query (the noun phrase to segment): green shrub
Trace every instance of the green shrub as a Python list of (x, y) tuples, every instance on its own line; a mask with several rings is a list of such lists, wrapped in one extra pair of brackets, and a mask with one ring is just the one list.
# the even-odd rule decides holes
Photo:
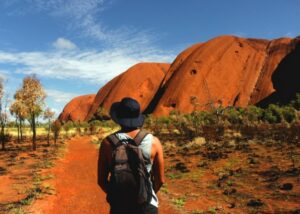
[(89, 123), (89, 130), (90, 134), (96, 134), (98, 130), (98, 128), (101, 124), (101, 122), (97, 120), (95, 120)]
[(276, 123), (277, 121), (276, 115), (275, 117), (272, 112), (268, 110), (265, 110), (263, 115), (263, 119), (264, 121), (269, 123), (272, 124)]
[(79, 124), (80, 130), (81, 133), (81, 128), (83, 128), (83, 134), (86, 134), (88, 130), (89, 125), (88, 122), (82, 122)]
[(263, 115), (263, 109), (259, 108), (260, 107), (252, 106), (252, 105), (247, 107), (245, 113), (247, 118), (250, 123), (256, 123), (260, 121), (262, 119)]
[(110, 120), (105, 120), (101, 121), (101, 126), (104, 127), (112, 129), (117, 129), (115, 128), (119, 127), (114, 121)]
[(144, 128), (152, 130), (154, 132), (155, 127), (154, 127), (156, 122), (154, 117), (152, 116), (154, 115), (147, 115), (147, 117), (145, 119), (144, 124)]
[(89, 125), (93, 124), (95, 126), (101, 126), (102, 125), (101, 121), (97, 120), (94, 120), (90, 122)]
[(290, 105), (298, 111), (300, 111), (300, 93), (297, 93), (295, 99), (291, 101)]
[(234, 107), (230, 107), (225, 109), (223, 114), (227, 121), (234, 125), (241, 124), (242, 124), (243, 120), (243, 111)]
[(263, 119), (265, 121), (272, 124), (277, 123), (278, 123), (282, 122), (283, 116), (282, 117), (282, 112), (281, 108), (277, 105), (273, 104), (270, 104), (267, 109), (264, 110)]
[(192, 118), (190, 119), (194, 120), (193, 122), (195, 126), (204, 125), (214, 125), (218, 124), (218, 119), (219, 119), (215, 113), (211, 112), (203, 111), (198, 112), (192, 113)]
[(290, 123), (296, 120), (296, 111), (293, 107), (289, 106), (284, 106), (286, 107), (282, 107), (281, 112), (283, 118), (286, 122)]
[(79, 135), (81, 135), (82, 131), (80, 126), (76, 126), (76, 133)]
[(171, 118), (169, 117), (164, 116), (160, 117), (155, 117), (151, 115), (147, 117), (145, 123), (145, 127), (153, 131), (155, 135), (159, 135), (161, 133), (165, 130), (169, 131), (169, 128), (170, 126), (173, 122)]
[(97, 110), (97, 111), (94, 116), (95, 116), (96, 119), (101, 119), (99, 120), (108, 119), (107, 114), (108, 116), (108, 114), (105, 108), (101, 107), (100, 106)]
[(67, 136), (68, 134), (68, 133), (74, 126), (73, 122), (71, 121), (66, 122), (63, 126), (64, 131), (65, 130)]
[(179, 131), (181, 135), (183, 135), (193, 137), (194, 132), (192, 123), (191, 122), (189, 115), (183, 115), (178, 112), (176, 113), (171, 115), (170, 117), (174, 127)]
[[(300, 119), (300, 114), (297, 110), (300, 106), (300, 94), (297, 94), (295, 99), (287, 106), (281, 107), (271, 103), (265, 110), (256, 106), (248, 106), (247, 108), (227, 107), (226, 108), (220, 107), (213, 109), (213, 111), (194, 111), (190, 114), (182, 114), (178, 111), (174, 110), (170, 112), (169, 117), (162, 117), (158, 118), (150, 115), (145, 119), (145, 127), (153, 131), (154, 133), (159, 134), (166, 129), (170, 133), (179, 132), (179, 134), (190, 137), (203, 136), (207, 135), (208, 140), (213, 136), (218, 137), (223, 136), (225, 129), (231, 125), (237, 125), (237, 127), (244, 126), (251, 127), (252, 132), (256, 130), (255, 127), (262, 125), (275, 124), (285, 122), (292, 123)], [(209, 132), (212, 134), (207, 134)]]

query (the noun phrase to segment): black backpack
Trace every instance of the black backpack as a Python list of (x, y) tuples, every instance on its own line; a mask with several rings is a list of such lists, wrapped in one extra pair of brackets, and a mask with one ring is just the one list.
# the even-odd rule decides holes
[(149, 158), (145, 158), (143, 155), (142, 150), (138, 147), (144, 138), (148, 133), (144, 131), (140, 131), (134, 139), (119, 140), (115, 134), (112, 134), (107, 137), (108, 141), (111, 143), (112, 149), (112, 164), (110, 170), (111, 174), (109, 182), (109, 187), (107, 197), (108, 202), (112, 205), (115, 204), (120, 205), (120, 203), (127, 203), (142, 204), (149, 203), (152, 197), (152, 187), (150, 179), (150, 175), (146, 168), (146, 164), (150, 162)]

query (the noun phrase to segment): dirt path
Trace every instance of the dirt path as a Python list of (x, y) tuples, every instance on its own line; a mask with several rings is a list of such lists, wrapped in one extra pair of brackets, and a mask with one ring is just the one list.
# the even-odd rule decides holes
[[(102, 192), (97, 184), (97, 168), (98, 150), (94, 145), (90, 143), (90, 137), (81, 137), (79, 138), (75, 138), (69, 141), (68, 151), (65, 156), (51, 171), (55, 176), (51, 184), (55, 187), (56, 193), (55, 195), (47, 196), (42, 199), (37, 200), (30, 209), (31, 213), (56, 214), (85, 214), (83, 213), (92, 214), (105, 214), (109, 213), (109, 207), (105, 199), (105, 194)], [(161, 205), (159, 214), (166, 214), (168, 213), (177, 214), (173, 207), (164, 203), (164, 199), (160, 197), (162, 206)]]

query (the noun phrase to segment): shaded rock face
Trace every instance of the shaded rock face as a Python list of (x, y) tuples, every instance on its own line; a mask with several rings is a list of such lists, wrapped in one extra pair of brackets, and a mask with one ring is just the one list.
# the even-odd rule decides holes
[(161, 86), (164, 77), (170, 66), (169, 64), (165, 63), (140, 63), (133, 66), (123, 73), (116, 77), (105, 85), (104, 87), (100, 89), (90, 110), (86, 119), (90, 120), (97, 111), (100, 106), (106, 111), (103, 113), (107, 115), (112, 103), (119, 101), (125, 97), (131, 97), (135, 99), (140, 103), (141, 107), (141, 111), (145, 111), (146, 108), (150, 105), (153, 98)]
[(89, 94), (91, 95), (87, 95), (79, 96), (74, 98), (64, 107), (63, 111), (60, 115), (58, 119), (61, 121), (66, 121), (70, 120), (76, 122), (80, 122), (85, 121), (88, 113), (93, 103), (96, 96), (96, 94)]
[(259, 101), (257, 104), (263, 107), (267, 106), (268, 104), (273, 103), (286, 104), (290, 102), (290, 100), (294, 98), (296, 94), (300, 92), (300, 82), (299, 84), (300, 76), (300, 37), (299, 37), (291, 41), (291, 45), (286, 45), (286, 49), (285, 49), (288, 53), (280, 62), (271, 76), (272, 83), (275, 91), (270, 95)]
[[(299, 63), (299, 39), (284, 38), (273, 40), (248, 39), (231, 36), (221, 36), (204, 43), (193, 46), (182, 53), (185, 57), (176, 59), (172, 64), (167, 75), (169, 75), (164, 85), (164, 90), (154, 110), (154, 115), (168, 115), (170, 111), (177, 110), (183, 113), (189, 113), (196, 109), (199, 110), (208, 110), (218, 106), (236, 106), (243, 107), (261, 102), (265, 104), (275, 100), (287, 99), (299, 90)], [(272, 94), (273, 99), (267, 99)]]

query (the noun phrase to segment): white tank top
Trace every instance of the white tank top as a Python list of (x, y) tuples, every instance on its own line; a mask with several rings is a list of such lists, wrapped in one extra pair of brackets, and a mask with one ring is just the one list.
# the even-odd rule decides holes
[[(143, 155), (150, 160), (151, 160), (151, 152), (153, 139), (153, 135), (148, 133), (140, 144), (139, 147), (142, 151)], [(152, 198), (150, 202), (150, 204), (156, 207), (158, 207), (158, 199), (154, 191), (153, 186), (152, 189)], [(116, 135), (120, 141), (121, 140), (132, 139), (130, 136), (125, 133), (116, 133)], [(151, 162), (148, 164), (146, 164), (147, 171), (150, 173), (153, 163)]]

